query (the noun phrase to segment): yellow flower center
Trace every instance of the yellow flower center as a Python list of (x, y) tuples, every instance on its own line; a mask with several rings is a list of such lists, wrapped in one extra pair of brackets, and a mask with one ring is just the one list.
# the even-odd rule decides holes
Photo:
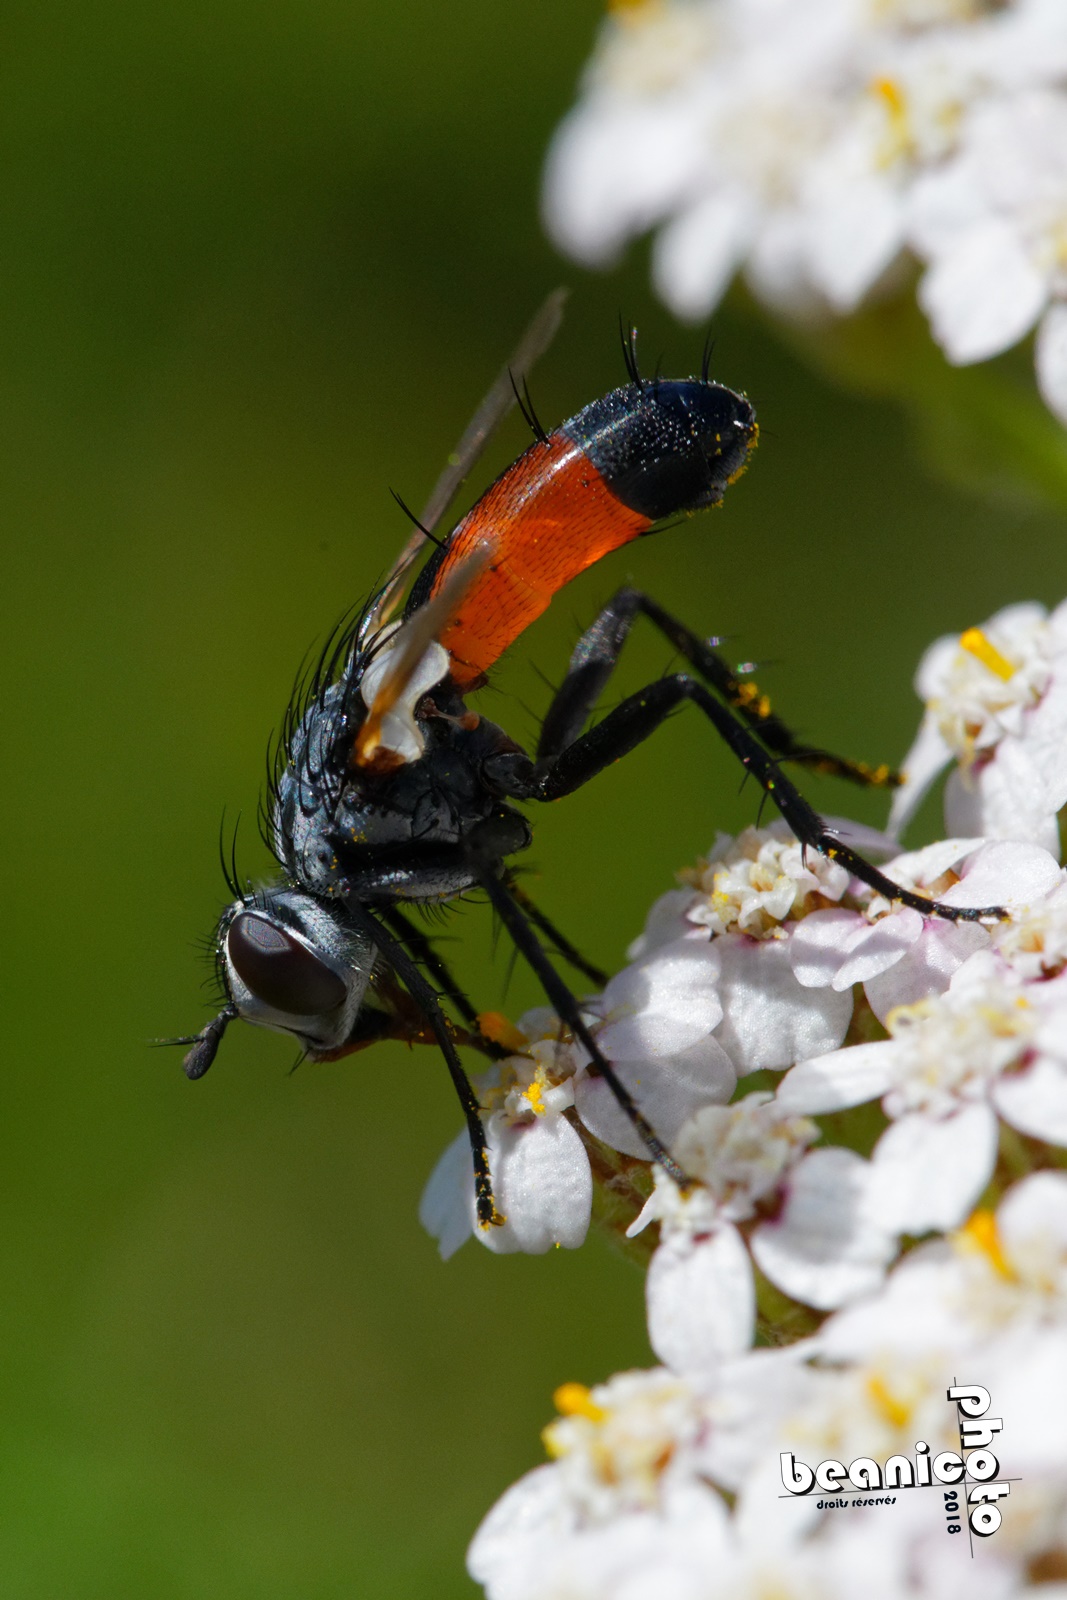
[(987, 1209), (978, 1209), (955, 1235), (957, 1242), (966, 1250), (983, 1255), (997, 1274), (1007, 1280), (1013, 1280), (1016, 1275), (1004, 1255), (999, 1237), (994, 1213)]
[(892, 1393), (881, 1376), (874, 1374), (867, 1379), (867, 1393), (875, 1409), (882, 1414), (889, 1423), (897, 1428), (903, 1427), (907, 1422), (911, 1414), (911, 1408)]
[(964, 631), (960, 638), (960, 646), (983, 664), (987, 669), (1006, 682), (1014, 676), (1016, 669), (996, 648), (980, 628), (973, 627)]
[(578, 1382), (568, 1382), (559, 1386), (554, 1392), (553, 1403), (561, 1416), (582, 1416), (593, 1422), (602, 1422), (607, 1416), (605, 1409), (592, 1401), (590, 1388)]

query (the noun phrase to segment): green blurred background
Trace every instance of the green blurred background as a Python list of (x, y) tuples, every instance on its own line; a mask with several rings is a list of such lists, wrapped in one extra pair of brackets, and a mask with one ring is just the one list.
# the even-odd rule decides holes
[[(0, 1591), (9, 1600), (470, 1595), (462, 1551), (479, 1517), (512, 1479), (536, 1461), (554, 1385), (647, 1362), (640, 1277), (599, 1242), (541, 1259), (497, 1259), (473, 1244), (443, 1267), (414, 1215), (423, 1180), (459, 1118), (435, 1054), (391, 1047), (289, 1076), (293, 1050), (270, 1034), (234, 1027), (208, 1080), (187, 1084), (178, 1055), (145, 1042), (206, 1020), (197, 937), (208, 931), (225, 895), (215, 854), (220, 812), (242, 813), (241, 870), (265, 867), (253, 823), (265, 745), (304, 651), (386, 566), (408, 530), (387, 489), (417, 505), (539, 297), (561, 279), (575, 288), (564, 330), (532, 386), (550, 423), (621, 380), (617, 314), (639, 321), (646, 355), (681, 373), (697, 366), (703, 333), (676, 328), (648, 296), (642, 250), (615, 276), (590, 278), (557, 260), (538, 229), (539, 162), (590, 46), (598, 10), (586, 0), (387, 5), (378, 0), (196, 0), (172, 10), (135, 0), (9, 6), (3, 22), (0, 298), (9, 834), (4, 959), (7, 1061), (2, 1104)], [(908, 680), (923, 644), (1014, 599), (1067, 593), (1067, 556), (1052, 512), (967, 496), (930, 476), (897, 408), (830, 388), (740, 302), (716, 318), (716, 375), (752, 394), (765, 429), (757, 462), (720, 513), (621, 553), (574, 585), (504, 666), (482, 707), (526, 737), (579, 627), (624, 577), (648, 586), (701, 630), (728, 635), (806, 732), (858, 756), (899, 757), (918, 717)], [(617, 965), (650, 900), (714, 835), (754, 819), (757, 800), (696, 718), (678, 716), (658, 741), (539, 822), (531, 884), (550, 912), (605, 965)], [(535, 990), (491, 945), (487, 913), (471, 906), (453, 921), (451, 952), (482, 1006), (520, 1010)], [(663, 670), (666, 651), (642, 635), (624, 672), (624, 686)], [(809, 784), (819, 804), (879, 820), (882, 802)], [(513, 420), (480, 475), (481, 483), (526, 443)]]

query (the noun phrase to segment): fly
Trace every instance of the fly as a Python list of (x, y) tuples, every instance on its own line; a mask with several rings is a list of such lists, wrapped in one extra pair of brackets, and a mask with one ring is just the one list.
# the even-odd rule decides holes
[[(461, 1101), (470, 1138), (479, 1226), (498, 1224), (480, 1106), (457, 1053), (460, 1043), (503, 1054), (482, 1032), (475, 1009), (405, 908), (447, 903), (473, 889), (482, 890), (560, 1018), (582, 1044), (656, 1161), (682, 1183), (684, 1176), (599, 1048), (552, 956), (561, 955), (596, 985), (606, 981), (558, 932), (514, 881), (510, 863), (532, 840), (524, 804), (563, 799), (636, 747), (686, 701), (699, 710), (775, 804), (801, 844), (835, 860), (888, 899), (956, 921), (998, 915), (997, 909), (945, 907), (893, 883), (827, 827), (780, 767), (784, 760), (868, 784), (891, 785), (895, 775), (799, 742), (750, 680), (734, 671), (716, 649), (638, 589), (620, 589), (578, 641), (531, 753), (468, 704), (500, 657), (568, 582), (598, 560), (670, 519), (716, 505), (747, 464), (759, 432), (749, 399), (709, 379), (707, 357), (696, 379), (644, 378), (638, 370), (633, 332), (624, 341), (628, 381), (546, 434), (513, 383), (547, 344), (560, 318), (562, 294), (550, 298), (476, 416), (385, 586), (342, 628), (287, 713), (266, 809), (269, 839), (282, 871), (276, 882), (234, 895), (212, 940), (226, 1004), (198, 1035), (186, 1040), (185, 1072), (194, 1080), (208, 1071), (227, 1025), (238, 1018), (290, 1034), (313, 1061), (334, 1060), (386, 1037), (437, 1041)], [(534, 442), (496, 481), (444, 540), (433, 531), (492, 427), (512, 404), (512, 387), (535, 432)], [(686, 666), (629, 695), (590, 729), (589, 720), (638, 617), (666, 638)], [(428, 538), (437, 545), (417, 575), (398, 619), (401, 592)]]

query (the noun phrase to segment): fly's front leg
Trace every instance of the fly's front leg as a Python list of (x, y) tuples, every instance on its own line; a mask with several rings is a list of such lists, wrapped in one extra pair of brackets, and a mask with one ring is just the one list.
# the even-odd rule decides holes
[(475, 856), (471, 858), (490, 902), (516, 946), (538, 978), (556, 1014), (584, 1046), (617, 1102), (645, 1143), (653, 1160), (679, 1184), (684, 1186), (689, 1180), (669, 1153), (608, 1060), (604, 1057), (583, 1017), (579, 1001), (556, 971), (521, 906), (506, 883), (497, 874), (495, 863)]
[(482, 1228), (500, 1225), (504, 1220), (497, 1210), (493, 1193), (486, 1137), (478, 1099), (459, 1059), (448, 1020), (440, 1007), (437, 995), (405, 948), (366, 907), (351, 900), (347, 906), (348, 916), (370, 938), (380, 957), (394, 972), (422, 1012), (443, 1054), (464, 1112), (472, 1154), (478, 1222)]
[(738, 715), (718, 702), (701, 683), (683, 674), (673, 674), (627, 698), (594, 727), (550, 759), (537, 762), (523, 797), (552, 801), (573, 792), (648, 738), (683, 701), (695, 702), (744, 767), (773, 801), (799, 841), (844, 866), (849, 872), (891, 900), (954, 922), (1003, 917), (1002, 907), (950, 907), (900, 887), (840, 840), (825, 824)]
[(829, 775), (841, 776), (864, 786), (895, 787), (900, 777), (886, 765), (874, 766), (837, 756), (799, 740), (772, 709), (770, 700), (751, 679), (739, 677), (715, 649), (643, 592), (626, 587), (618, 592), (581, 637), (571, 657), (566, 676), (551, 704), (543, 724), (537, 752), (539, 760), (559, 754), (579, 736), (615, 666), (635, 617), (643, 614), (704, 681), (751, 727), (778, 757)]

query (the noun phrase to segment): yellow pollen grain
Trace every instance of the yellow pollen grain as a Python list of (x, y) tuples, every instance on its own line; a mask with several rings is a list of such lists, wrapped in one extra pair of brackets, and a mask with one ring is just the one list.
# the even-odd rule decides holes
[(867, 1380), (867, 1391), (872, 1403), (885, 1419), (898, 1429), (906, 1424), (910, 1416), (910, 1408), (903, 1402), (895, 1397), (880, 1376), (874, 1375)]
[(1016, 1277), (1002, 1250), (994, 1213), (987, 1209), (978, 1209), (973, 1214), (958, 1232), (956, 1237), (964, 1245), (984, 1256), (997, 1274), (1008, 1281)]
[(591, 1400), (591, 1390), (586, 1386), (577, 1382), (568, 1382), (561, 1385), (553, 1392), (553, 1403), (561, 1416), (581, 1416), (593, 1422), (603, 1422), (608, 1412)]
[(485, 1012), (478, 1015), (477, 1022), (480, 1031), (485, 1037), (511, 1051), (518, 1054), (526, 1050), (527, 1040), (503, 1014), (496, 1012)]
[(906, 107), (904, 95), (899, 84), (893, 79), (882, 76), (874, 79), (872, 83), (872, 89), (883, 101), (891, 117), (897, 121), (902, 121), (905, 115)]
[(982, 631), (977, 627), (966, 629), (960, 638), (960, 646), (978, 660), (992, 673), (1006, 682), (1014, 676), (1016, 669), (996, 648)]
[(532, 1110), (539, 1116), (545, 1114), (546, 1108), (544, 1103), (542, 1087), (539, 1082), (534, 1081), (525, 1089), (525, 1096)]

